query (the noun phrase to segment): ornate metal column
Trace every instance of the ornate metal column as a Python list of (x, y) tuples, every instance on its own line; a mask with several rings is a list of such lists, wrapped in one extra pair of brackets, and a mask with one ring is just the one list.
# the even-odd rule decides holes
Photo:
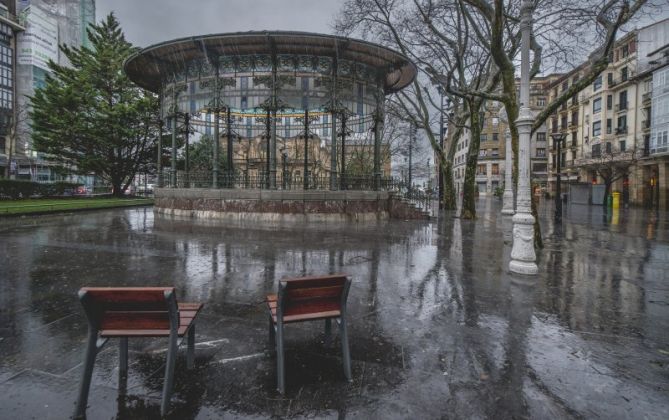
[(379, 190), (381, 181), (381, 148), (383, 124), (383, 98), (382, 93), (377, 96), (375, 113), (374, 116), (374, 190)]
[(184, 115), (185, 132), (184, 137), (185, 135), (185, 164), (184, 168), (185, 176), (185, 186), (187, 189), (190, 185), (189, 172), (189, 140), (190, 120), (190, 116), (187, 112)]
[(276, 128), (277, 120), (276, 116), (278, 105), (277, 97), (278, 93), (277, 60), (275, 50), (273, 51), (272, 70), (272, 82), (271, 105), (271, 141), (269, 153), (269, 189), (276, 189), (276, 174), (277, 170), (276, 159)]
[(173, 104), (172, 127), (172, 142), (171, 165), (171, 172), (170, 176), (171, 188), (176, 188), (177, 179), (176, 166), (177, 143), (176, 139), (177, 115), (177, 88), (176, 83), (173, 86)]
[(331, 160), (330, 167), (330, 190), (337, 190), (337, 122), (336, 113), (332, 111), (331, 116), (331, 127), (332, 131), (331, 136), (331, 145), (330, 156)]
[(529, 106), (529, 97), (530, 35), (532, 23), (532, 0), (523, 0), (521, 8), (521, 71), (520, 104), (519, 116), (516, 122), (519, 133), (519, 154), (518, 168), (519, 174), (516, 213), (513, 217), (513, 245), (509, 267), (511, 272), (528, 275), (536, 275), (538, 271), (534, 246), (534, 218), (531, 213), (530, 168), (530, 142), (531, 130), (534, 119), (532, 112)]
[(346, 170), (345, 166), (346, 162), (346, 154), (345, 150), (346, 136), (346, 128), (347, 116), (345, 112), (342, 112), (341, 117), (341, 163), (340, 186), (340, 190), (346, 190)]
[(272, 128), (271, 119), (272, 113), (269, 107), (266, 112), (266, 139), (265, 162), (265, 188), (270, 188), (270, 170), (271, 166), (270, 161), (270, 156)]
[(233, 155), (233, 139), (232, 132), (231, 111), (230, 107), (226, 107), (226, 122), (227, 144), (227, 172), (226, 176), (227, 180), (226, 184), (227, 188), (234, 188), (234, 178)]
[(507, 128), (505, 132), (505, 139), (506, 143), (505, 154), (505, 186), (503, 196), (503, 204), (502, 215), (511, 215), (515, 214), (514, 205), (513, 182), (512, 178), (513, 166), (513, 156), (510, 130)]
[(335, 111), (337, 98), (337, 58), (336, 54), (333, 58), (332, 83), (331, 90), (331, 96), (330, 100), (332, 105), (331, 114), (332, 123), (331, 144), (331, 148), (330, 155), (331, 153), (330, 174), (330, 190), (337, 190), (337, 112)]
[(162, 98), (162, 93), (160, 96), (160, 114), (158, 122), (158, 126), (159, 132), (158, 131), (157, 154), (157, 160), (156, 164), (157, 174), (157, 186), (162, 189), (163, 185), (162, 160), (162, 150), (163, 124), (162, 105), (163, 107)]
[(215, 67), (216, 74), (215, 81), (214, 104), (214, 131), (213, 154), (212, 183), (212, 188), (218, 188), (219, 160), (219, 122), (220, 100), (220, 91), (221, 89), (219, 75), (219, 67), (217, 63)]
[(304, 158), (303, 181), (303, 186), (304, 190), (309, 189), (309, 185), (308, 160), (308, 151), (309, 129), (309, 115), (308, 110), (304, 110)]

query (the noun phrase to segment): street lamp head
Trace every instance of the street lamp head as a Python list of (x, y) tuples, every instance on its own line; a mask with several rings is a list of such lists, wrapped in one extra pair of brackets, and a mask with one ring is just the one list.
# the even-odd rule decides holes
[(561, 144), (565, 139), (567, 134), (559, 132), (556, 132), (551, 134), (551, 138), (552, 138), (555, 144), (559, 143)]

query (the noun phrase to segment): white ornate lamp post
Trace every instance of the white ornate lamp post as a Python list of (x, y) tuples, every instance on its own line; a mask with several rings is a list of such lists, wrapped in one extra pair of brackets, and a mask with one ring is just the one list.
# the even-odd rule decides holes
[[(505, 175), (502, 214), (505, 215), (511, 215), (515, 214), (513, 181), (512, 177), (513, 173), (513, 156), (511, 136), (510, 130), (508, 127), (505, 131)], [(498, 116), (505, 125), (508, 125), (508, 116), (505, 108), (503, 108), (499, 111)]]
[(506, 149), (505, 152), (505, 186), (503, 196), (503, 202), (502, 215), (512, 215), (515, 213), (514, 206), (514, 198), (512, 181), (513, 163), (513, 154), (511, 142), (511, 134), (508, 128), (505, 132)]
[(529, 57), (532, 5), (531, 0), (523, 0), (521, 8), (521, 71), (520, 104), (519, 116), (516, 122), (519, 134), (518, 172), (519, 171), (516, 212), (513, 218), (513, 244), (509, 266), (511, 272), (528, 275), (536, 275), (538, 271), (534, 246), (534, 218), (531, 213), (530, 166), (530, 159), (529, 155), (531, 130), (534, 120), (533, 115), (529, 107)]

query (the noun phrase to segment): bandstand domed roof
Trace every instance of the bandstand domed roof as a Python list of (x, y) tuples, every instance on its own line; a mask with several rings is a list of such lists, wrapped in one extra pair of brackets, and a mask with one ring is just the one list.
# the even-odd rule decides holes
[(170, 79), (175, 72), (180, 72), (193, 61), (215, 57), (255, 55), (304, 55), (327, 56), (363, 64), (380, 72), (384, 80), (383, 86), (386, 93), (399, 91), (413, 81), (417, 72), (416, 67), (408, 57), (394, 50), (366, 41), (337, 36), (303, 32), (279, 31), (253, 31), (249, 32), (226, 33), (187, 37), (164, 42), (147, 47), (130, 56), (126, 61), (124, 66), (126, 74), (141, 87), (156, 93), (160, 91), (162, 81)]

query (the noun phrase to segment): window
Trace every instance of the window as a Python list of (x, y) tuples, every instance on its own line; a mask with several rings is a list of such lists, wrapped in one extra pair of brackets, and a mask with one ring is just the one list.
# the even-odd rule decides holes
[(537, 106), (541, 107), (545, 106), (546, 102), (545, 98), (543, 97), (539, 97), (541, 98), (537, 98)]
[(601, 121), (597, 121), (592, 123), (592, 135), (595, 136), (600, 136), (601, 134)]
[(607, 110), (612, 110), (613, 106), (613, 95), (607, 95)]
[(572, 111), (571, 124), (572, 125), (578, 125), (578, 111), (574, 111), (573, 113)]
[(486, 165), (484, 164), (480, 164), (478, 165), (477, 166), (477, 170), (476, 175), (487, 175)]
[(607, 119), (606, 122), (606, 134), (611, 134), (612, 132), (612, 119)]
[(612, 152), (612, 146), (611, 142), (607, 142), (606, 145), (606, 152), (607, 154), (611, 154)]
[(552, 132), (555, 133), (558, 131), (558, 123), (557, 118), (553, 118), (552, 121), (551, 125), (552, 129)]
[(562, 90), (563, 92), (567, 90), (569, 86), (569, 85), (568, 81), (564, 81), (562, 84)]
[(621, 81), (626, 81), (628, 78), (628, 69), (627, 67), (623, 67), (621, 70)]
[(493, 127), (497, 127), (499, 124), (499, 118), (497, 117), (493, 117), (492, 119), (492, 123)]
[(572, 146), (576, 146), (577, 144), (577, 132), (575, 131), (573, 132), (572, 133)]
[(242, 76), (240, 79), (241, 89), (243, 90), (247, 90), (248, 88), (248, 77), (246, 76)]
[(627, 108), (627, 93), (626, 91), (622, 91), (619, 95), (619, 110), (626, 110)]
[(479, 152), (479, 157), (485, 157), (486, 155), (486, 149), (481, 149)]
[(596, 91), (602, 88), (602, 77), (600, 74), (595, 80), (593, 83), (593, 90)]
[(497, 164), (492, 164), (491, 171), (492, 171), (492, 175), (499, 175), (499, 165)]
[(599, 113), (601, 110), (601, 105), (602, 99), (600, 98), (596, 98), (598, 99), (593, 100), (593, 114)]
[(621, 152), (624, 152), (626, 149), (626, 142), (625, 140), (621, 140), (619, 143), (619, 148)]
[(494, 148), (490, 151), (492, 151), (492, 156), (495, 157), (499, 156), (499, 150), (498, 148)]
[(561, 127), (562, 129), (566, 129), (568, 125), (568, 118), (567, 114), (563, 114), (561, 118)]
[(616, 134), (626, 134), (627, 132), (627, 127), (626, 114), (622, 116), (618, 117), (617, 124)]
[(628, 57), (629, 53), (629, 48), (627, 44), (623, 45), (620, 51), (621, 55), (621, 59), (624, 58)]
[(596, 158), (601, 157), (601, 144), (596, 144), (591, 147), (591, 153), (593, 158)]
[(611, 87), (613, 83), (613, 74), (612, 72), (608, 72), (607, 75), (607, 83), (609, 87)]
[(546, 149), (544, 148), (537, 148), (536, 151), (536, 156), (539, 157), (546, 157)]
[(497, 142), (499, 140), (498, 135), (498, 133), (493, 133), (492, 136), (492, 141)]
[(480, 137), (480, 142), (486, 142), (487, 140), (487, 135), (485, 134), (481, 134)]
[(544, 132), (540, 132), (536, 133), (536, 141), (541, 142), (545, 142), (546, 140), (546, 133)]

